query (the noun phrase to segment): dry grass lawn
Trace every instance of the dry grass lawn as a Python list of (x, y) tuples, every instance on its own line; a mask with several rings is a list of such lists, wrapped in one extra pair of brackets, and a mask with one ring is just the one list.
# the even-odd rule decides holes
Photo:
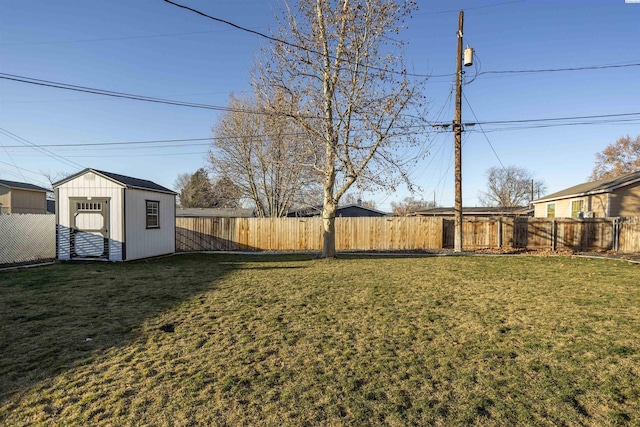
[(60, 264), (48, 267), (0, 273), (0, 425), (310, 426), (411, 425), (560, 425), (575, 426), (640, 425), (640, 266), (619, 261), (558, 257), (345, 257), (335, 260), (314, 260), (309, 256), (244, 256), (191, 254), (156, 260), (121, 264)]

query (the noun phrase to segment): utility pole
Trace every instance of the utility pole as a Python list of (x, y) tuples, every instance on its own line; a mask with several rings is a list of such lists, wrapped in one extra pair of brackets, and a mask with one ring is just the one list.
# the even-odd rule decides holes
[(464, 12), (462, 9), (459, 13), (457, 40), (456, 96), (456, 106), (455, 117), (453, 125), (454, 135), (455, 167), (455, 194), (454, 217), (454, 252), (461, 252), (463, 248), (462, 230), (463, 226), (462, 203), (462, 183), (461, 160), (462, 136), (462, 120), (461, 116), (462, 102), (462, 74), (463, 38), (463, 28)]
[(534, 179), (531, 179), (531, 193), (530, 206), (533, 202), (534, 198), (534, 189), (535, 191), (534, 183)]

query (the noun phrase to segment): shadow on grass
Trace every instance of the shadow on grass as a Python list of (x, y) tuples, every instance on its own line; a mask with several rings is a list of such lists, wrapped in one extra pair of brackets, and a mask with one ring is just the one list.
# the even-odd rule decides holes
[(12, 396), (77, 365), (90, 363), (93, 354), (101, 354), (111, 348), (121, 346), (134, 339), (146, 328), (162, 330), (161, 322), (155, 326), (153, 318), (204, 292), (215, 291), (220, 279), (233, 270), (241, 268), (255, 268), (244, 263), (302, 261), (309, 260), (310, 256), (269, 257), (265, 256), (198, 255), (194, 254), (153, 260), (114, 264), (108, 263), (63, 263), (40, 268), (0, 272), (0, 403)]

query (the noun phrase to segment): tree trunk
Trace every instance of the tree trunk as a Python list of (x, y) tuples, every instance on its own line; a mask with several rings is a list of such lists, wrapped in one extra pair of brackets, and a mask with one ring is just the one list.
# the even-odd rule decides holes
[(323, 217), (323, 247), (322, 258), (333, 258), (336, 256), (335, 243), (335, 221), (336, 205), (329, 203), (330, 204), (325, 203), (322, 213)]

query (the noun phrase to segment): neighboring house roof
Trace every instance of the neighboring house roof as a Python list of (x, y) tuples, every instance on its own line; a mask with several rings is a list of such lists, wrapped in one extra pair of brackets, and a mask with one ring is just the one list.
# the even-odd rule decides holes
[(322, 210), (322, 206), (310, 206), (292, 210), (288, 211), (286, 215), (288, 217), (310, 217), (317, 216), (321, 215)]
[[(527, 207), (462, 207), (462, 215), (485, 216), (526, 216), (531, 209)], [(455, 212), (454, 207), (438, 207), (414, 212), (413, 215), (426, 216), (453, 216)]]
[(18, 189), (34, 191), (44, 192), (48, 192), (52, 191), (32, 184), (5, 180), (0, 180), (0, 185), (7, 187), (11, 189)]
[[(348, 204), (350, 205), (339, 206), (336, 211), (336, 217), (340, 217), (342, 213), (346, 213), (347, 211), (360, 210), (366, 213), (374, 214), (373, 216), (385, 216), (390, 215), (386, 212), (385, 212), (358, 204)], [(288, 217), (307, 217), (320, 216), (322, 213), (322, 206), (311, 206), (289, 211), (287, 214)]]
[(253, 209), (229, 208), (176, 208), (176, 217), (217, 217), (240, 218), (247, 218), (255, 216)]
[(347, 210), (352, 209), (358, 209), (372, 213), (373, 213), (380, 216), (385, 216), (390, 215), (386, 212), (385, 212), (358, 204), (348, 204), (350, 205), (339, 206), (336, 211), (336, 216), (340, 216), (340, 213)]
[(173, 194), (177, 194), (176, 192), (151, 181), (127, 176), (124, 175), (88, 168), (79, 172), (53, 184), (56, 187), (76, 178), (88, 172), (92, 172), (110, 180), (120, 184), (128, 188), (154, 191), (159, 192)]
[(533, 203), (538, 203), (547, 201), (595, 194), (611, 192), (619, 188), (633, 184), (640, 183), (640, 170), (613, 178), (609, 178), (601, 180), (579, 184), (541, 198), (533, 201)]

